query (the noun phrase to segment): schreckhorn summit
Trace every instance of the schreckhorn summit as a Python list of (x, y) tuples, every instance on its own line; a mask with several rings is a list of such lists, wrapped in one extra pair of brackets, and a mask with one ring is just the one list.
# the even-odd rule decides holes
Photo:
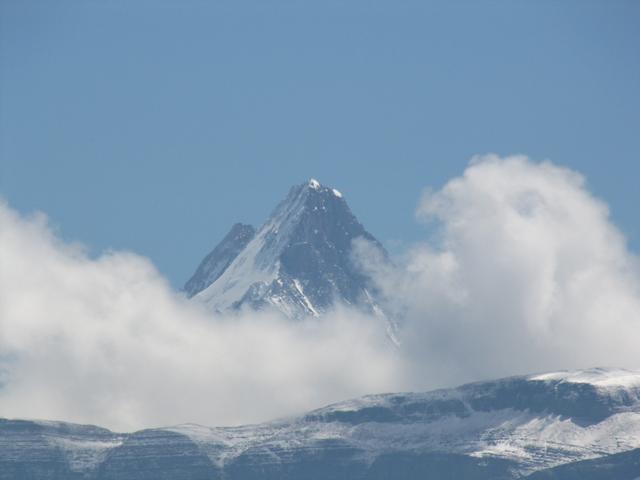
[(275, 209), (266, 222), (257, 230), (248, 225), (236, 224), (222, 241), (202, 262), (191, 279), (184, 285), (187, 295), (205, 303), (213, 310), (222, 312), (247, 307), (254, 309), (273, 308), (290, 318), (301, 318), (307, 316), (318, 316), (340, 303), (375, 312), (380, 312), (370, 280), (358, 267), (353, 254), (353, 240), (360, 238), (372, 243), (383, 251), (382, 246), (362, 225), (352, 213), (343, 196), (337, 189), (321, 185), (315, 178), (305, 183), (292, 187), (287, 196)]

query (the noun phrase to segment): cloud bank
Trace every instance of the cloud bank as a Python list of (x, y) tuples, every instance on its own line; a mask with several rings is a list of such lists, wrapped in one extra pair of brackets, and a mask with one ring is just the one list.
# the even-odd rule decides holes
[(0, 417), (42, 418), (94, 423), (122, 430), (187, 422), (220, 425), (260, 421), (295, 413), (339, 399), (382, 389), (396, 389), (400, 383), (397, 356), (377, 327), (354, 313), (336, 313), (321, 321), (291, 323), (274, 316), (254, 314), (215, 319), (172, 291), (148, 260), (130, 253), (108, 253), (91, 260), (78, 246), (63, 244), (52, 232), (42, 215), (25, 219), (5, 205), (0, 207)]
[(489, 155), (474, 158), (462, 176), (451, 180), (439, 191), (425, 193), (419, 205), (418, 217), (436, 227), (435, 243), (418, 246), (408, 253), (401, 268), (376, 271), (377, 281), (406, 319), (401, 334), (405, 356), (410, 360), (412, 387), (450, 384), (451, 380), (468, 381), (517, 373), (600, 365), (635, 368), (640, 365), (637, 345), (640, 338), (640, 278), (637, 258), (626, 247), (624, 236), (610, 221), (607, 206), (587, 191), (584, 178), (575, 172), (548, 162), (535, 163), (522, 156), (503, 158)]
[(430, 388), (510, 374), (599, 365), (638, 367), (637, 342), (640, 337), (640, 278), (637, 258), (627, 249), (623, 235), (610, 221), (606, 204), (590, 195), (580, 174), (547, 162), (534, 164), (525, 157), (476, 157), (463, 174), (439, 190), (425, 194), (418, 207), (418, 218), (430, 223), (437, 233), (429, 242), (413, 247), (394, 268), (377, 261), (377, 253), (361, 243), (358, 252), (401, 321), (399, 349), (389, 342), (379, 321), (345, 309), (318, 320), (294, 323), (266, 314), (246, 313), (236, 317), (213, 317), (175, 292), (147, 259), (128, 252), (107, 252), (94, 260), (78, 246), (62, 242), (52, 231), (44, 215), (24, 216), (0, 203), (0, 417), (43, 418), (102, 424), (120, 430), (188, 422), (216, 425), (253, 422), (296, 413), (334, 401), (366, 393)]

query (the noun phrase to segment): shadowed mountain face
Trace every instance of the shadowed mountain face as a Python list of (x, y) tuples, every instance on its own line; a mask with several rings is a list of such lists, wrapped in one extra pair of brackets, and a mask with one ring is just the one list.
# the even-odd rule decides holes
[(236, 225), (220, 244), (207, 256), (185, 287), (187, 294), (207, 304), (215, 311), (225, 311), (246, 307), (257, 309), (273, 308), (292, 318), (320, 315), (338, 303), (359, 307), (370, 312), (379, 311), (374, 299), (375, 295), (367, 278), (357, 267), (353, 257), (353, 241), (358, 238), (370, 242), (384, 253), (380, 244), (358, 221), (349, 208), (341, 193), (334, 189), (326, 187), (312, 179), (307, 183), (293, 187), (284, 201), (279, 205), (261, 228), (255, 233), (251, 226)]
[(537, 472), (536, 472), (526, 478), (529, 480), (637, 480), (640, 476), (640, 449), (636, 449), (631, 451), (606, 456), (594, 459), (576, 462)]
[(392, 479), (396, 480), (435, 479), (515, 480), (520, 479), (594, 480), (599, 479), (634, 480), (640, 476), (640, 372), (605, 369), (509, 378), (432, 392), (373, 395), (332, 405), (295, 418), (251, 426), (212, 428), (190, 424), (119, 434), (95, 427), (52, 422), (0, 420), (0, 479), (84, 479), (88, 480), (165, 478), (190, 480), (209, 479), (246, 480), (251, 479)]

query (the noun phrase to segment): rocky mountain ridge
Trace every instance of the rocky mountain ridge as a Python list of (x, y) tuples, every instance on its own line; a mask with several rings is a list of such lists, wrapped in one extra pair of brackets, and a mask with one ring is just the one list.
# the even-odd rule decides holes
[(516, 377), (464, 385), (457, 388), (418, 393), (371, 395), (322, 408), (298, 417), (249, 426), (213, 428), (190, 424), (120, 434), (96, 427), (53, 422), (0, 420), (0, 479), (174, 479), (320, 479), (337, 478), (374, 479), (459, 478), (483, 480), (547, 479), (598, 479), (635, 480), (640, 474), (640, 372), (615, 369), (593, 369), (580, 371)]
[(362, 225), (352, 213), (341, 192), (311, 179), (306, 183), (292, 187), (286, 198), (279, 204), (265, 223), (257, 231), (250, 226), (237, 224), (203, 261), (185, 287), (187, 295), (205, 304), (213, 311), (226, 312), (247, 308), (262, 310), (273, 309), (293, 319), (321, 315), (338, 304), (345, 304), (371, 313), (382, 314), (376, 300), (375, 288), (358, 266), (353, 253), (353, 243), (357, 238), (369, 242), (386, 255), (382, 246)]

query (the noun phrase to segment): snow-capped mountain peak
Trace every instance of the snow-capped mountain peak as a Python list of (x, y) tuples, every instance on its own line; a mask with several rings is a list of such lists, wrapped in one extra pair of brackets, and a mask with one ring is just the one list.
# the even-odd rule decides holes
[(324, 187), (322, 185), (319, 181), (314, 178), (311, 178), (308, 183), (309, 188), (316, 190), (329, 190), (335, 196), (339, 198), (342, 198), (342, 193), (336, 189), (332, 188)]
[(309, 181), (309, 187), (315, 189), (319, 189), (321, 186), (319, 182), (316, 179), (312, 178)]
[[(357, 238), (363, 238), (382, 248), (375, 238), (365, 230), (352, 213), (340, 191), (323, 185), (312, 177), (308, 182), (292, 187), (287, 196), (276, 208), (264, 224), (249, 239), (249, 234), (241, 238), (248, 239), (247, 244), (233, 243), (235, 248), (224, 249), (230, 253), (225, 260), (234, 255), (221, 271), (210, 272), (206, 265), (220, 266), (226, 262), (203, 262), (195, 276), (187, 283), (187, 287), (195, 285), (198, 287), (184, 290), (217, 311), (226, 311), (248, 306), (255, 309), (275, 308), (291, 318), (298, 318), (309, 315), (318, 316), (340, 302), (372, 309), (375, 305), (367, 279), (354, 264), (352, 256), (352, 241)], [(220, 249), (220, 244), (207, 258)]]

